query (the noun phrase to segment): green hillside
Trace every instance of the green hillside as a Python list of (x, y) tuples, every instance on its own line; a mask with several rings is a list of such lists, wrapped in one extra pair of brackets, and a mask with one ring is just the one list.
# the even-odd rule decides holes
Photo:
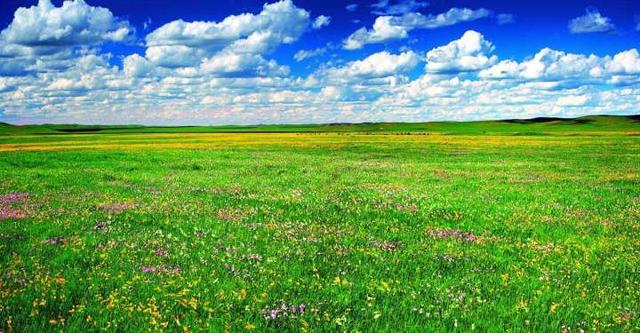
[(640, 130), (640, 115), (632, 116), (588, 116), (576, 118), (538, 118), (522, 120), (511, 120), (456, 122), (395, 123), (326, 124), (270, 125), (240, 126), (189, 126), (165, 127), (130, 125), (123, 126), (119, 125), (34, 125), (16, 126), (0, 123), (0, 135), (32, 135), (77, 134), (154, 133), (229, 133), (237, 132), (241, 133), (254, 132), (258, 133), (271, 132), (275, 133), (292, 132), (441, 132), (449, 134), (511, 134), (538, 135), (547, 133), (570, 132), (592, 132), (633, 131)]

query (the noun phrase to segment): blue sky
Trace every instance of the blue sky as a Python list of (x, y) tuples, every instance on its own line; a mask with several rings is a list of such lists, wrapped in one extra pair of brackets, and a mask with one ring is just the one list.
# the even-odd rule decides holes
[(0, 2), (0, 121), (19, 123), (131, 123), (158, 124), (222, 124), (461, 120), (637, 113), (640, 97), (640, 2), (629, 0), (599, 1), (457, 1), (432, 0), (320, 1), (303, 0), (214, 2), (189, 0), (63, 1), (8, 1)]

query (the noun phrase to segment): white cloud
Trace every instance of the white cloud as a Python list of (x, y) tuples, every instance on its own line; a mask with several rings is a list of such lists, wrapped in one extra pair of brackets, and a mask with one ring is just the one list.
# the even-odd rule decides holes
[(503, 13), (496, 15), (496, 18), (498, 25), (502, 25), (514, 23), (515, 21), (515, 16), (511, 14)]
[(321, 95), (329, 100), (338, 100), (343, 99), (345, 95), (342, 88), (341, 88), (334, 86), (326, 86), (321, 89)]
[(301, 50), (297, 51), (294, 55), (294, 59), (299, 62), (304, 60), (322, 55), (326, 53), (327, 51), (327, 47), (320, 47), (322, 48), (318, 48), (309, 50)]
[(317, 30), (329, 25), (331, 21), (331, 17), (323, 15), (319, 15), (321, 16), (316, 17), (312, 25), (312, 28)]
[(110, 41), (123, 41), (131, 35), (132, 29), (126, 21), (117, 20), (107, 8), (89, 6), (83, 0), (65, 1), (61, 7), (56, 7), (48, 0), (40, 0), (37, 6), (26, 8), (20, 8), (16, 11), (12, 22), (0, 35), (3, 41), (8, 44), (14, 44), (32, 48), (34, 52), (49, 52), (59, 47), (68, 47), (78, 45), (87, 45)]
[(629, 75), (640, 74), (640, 54), (636, 48), (621, 52), (615, 55), (612, 60), (607, 62), (605, 66), (608, 72), (615, 74)]
[(520, 63), (510, 60), (504, 60), (494, 66), (479, 73), (479, 77), (493, 79), (516, 78), (528, 80), (542, 80), (551, 81), (573, 79), (577, 78), (584, 79), (601, 76), (602, 60), (594, 55), (589, 56), (567, 53), (547, 48), (543, 48), (530, 59)]
[(22, 76), (26, 75), (31, 72), (28, 67), (32, 65), (32, 61), (28, 59), (20, 58), (0, 58), (0, 77), (5, 76)]
[(256, 54), (246, 53), (220, 52), (212, 57), (204, 60), (200, 67), (204, 73), (211, 74), (220, 77), (252, 77), (273, 76), (286, 75), (289, 71), (288, 67), (284, 66), (280, 66), (273, 60), (268, 61)]
[(393, 17), (387, 16), (380, 16), (375, 21), (372, 30), (367, 30), (364, 26), (349, 36), (343, 43), (343, 47), (348, 50), (353, 50), (362, 48), (366, 44), (380, 43), (396, 39), (402, 39), (408, 37), (408, 32), (405, 27), (396, 25), (392, 23)]
[(137, 54), (133, 54), (126, 57), (123, 61), (123, 69), (126, 75), (132, 77), (145, 77), (151, 74), (155, 67), (145, 58)]
[[(220, 72), (215, 64), (227, 62), (234, 65), (258, 66), (254, 68), (233, 68), (233, 72), (261, 72), (265, 63), (271, 63), (261, 57), (276, 49), (279, 45), (294, 43), (310, 26), (309, 12), (295, 6), (291, 0), (281, 0), (281, 1), (264, 5), (262, 11), (256, 15), (248, 13), (229, 16), (220, 22), (188, 22), (177, 20), (164, 25), (146, 36), (147, 46), (146, 57), (156, 65), (166, 67), (194, 67), (206, 60), (208, 62), (207, 69), (216, 68), (213, 72)], [(245, 55), (232, 55), (232, 53), (244, 53)]]
[(40, 0), (36, 6), (26, 8), (22, 7), (17, 9), (11, 22), (5, 29), (0, 32), (0, 75), (15, 75), (19, 76), (52, 69), (63, 70), (72, 64), (71, 58), (83, 50), (95, 48), (108, 41), (117, 42), (128, 41), (132, 39), (133, 29), (128, 22), (117, 18), (106, 8), (89, 6), (83, 0), (65, 1), (61, 7), (56, 7), (48, 0)]
[(199, 64), (203, 58), (208, 54), (201, 49), (193, 48), (183, 45), (164, 45), (162, 46), (156, 46), (148, 48), (145, 53), (145, 57), (154, 64), (159, 66), (172, 68), (179, 67), (186, 67)]
[(494, 64), (497, 60), (496, 55), (490, 55), (493, 51), (494, 47), (491, 42), (487, 41), (482, 34), (472, 30), (468, 30), (461, 38), (453, 41), (446, 45), (432, 49), (426, 54), (426, 71), (433, 73), (452, 73), (474, 71), (482, 70)]
[(353, 12), (357, 10), (358, 6), (359, 5), (354, 3), (353, 4), (349, 4), (344, 8), (349, 12)]
[(581, 33), (604, 32), (609, 32), (615, 30), (615, 25), (611, 22), (610, 18), (602, 16), (598, 10), (594, 8), (587, 8), (585, 15), (573, 19), (569, 22), (568, 26), (572, 34), (573, 33)]
[(148, 46), (175, 45), (183, 45), (193, 47), (221, 49), (240, 39), (248, 37), (255, 33), (269, 32), (275, 35), (281, 43), (290, 43), (298, 39), (309, 25), (309, 13), (303, 9), (298, 8), (289, 0), (281, 0), (281, 1), (264, 5), (263, 10), (258, 14), (252, 14), (248, 13), (228, 16), (222, 22), (205, 22), (201, 21), (189, 22), (178, 20), (168, 23), (150, 33), (146, 38)]
[(580, 107), (586, 105), (591, 99), (591, 97), (587, 95), (570, 95), (568, 96), (562, 96), (557, 99), (556, 105), (559, 106), (576, 107)]
[(433, 29), (441, 27), (454, 25), (459, 23), (472, 21), (490, 16), (492, 11), (482, 8), (476, 10), (467, 8), (451, 8), (446, 12), (435, 15), (424, 15), (420, 13), (409, 13), (396, 19), (397, 24), (413, 29)]
[[(640, 53), (635, 49), (602, 56), (569, 53), (545, 48), (527, 58), (498, 60), (494, 46), (479, 33), (470, 30), (457, 40), (419, 55), (406, 46), (399, 52), (366, 53), (358, 60), (347, 62), (338, 54), (329, 58), (308, 76), (291, 75), (289, 68), (268, 57), (281, 44), (292, 43), (313, 26), (308, 13), (287, 1), (265, 5), (260, 13), (231, 16), (219, 22), (173, 22), (158, 29), (148, 38), (146, 54), (124, 54), (122, 69), (109, 63), (122, 56), (99, 52), (101, 42), (121, 39), (118, 22), (106, 33), (86, 33), (98, 39), (75, 39), (85, 44), (53, 48), (0, 42), (0, 119), (16, 122), (136, 123), (157, 124), (296, 123), (356, 121), (389, 121), (458, 120), (547, 116), (568, 116), (605, 113), (636, 113), (640, 104)], [(366, 37), (360, 47), (371, 41), (382, 42), (387, 38), (405, 38), (412, 29), (431, 28), (484, 16), (489, 12), (456, 10), (434, 16), (412, 13), (380, 19), (380, 24), (370, 30), (364, 29)], [(301, 50), (293, 57), (297, 60), (306, 59), (340, 47), (329, 44), (314, 50)], [(425, 61), (425, 70), (417, 65)]]
[(504, 79), (512, 79), (532, 81), (558, 82), (563, 85), (572, 86), (603, 84), (627, 85), (638, 82), (638, 76), (640, 72), (640, 53), (635, 49), (624, 51), (612, 56), (599, 57), (592, 55), (575, 54), (544, 48), (529, 59), (519, 63), (513, 60), (504, 60), (491, 67), (481, 71), (478, 75), (480, 78), (497, 80)]
[(373, 13), (379, 15), (401, 15), (409, 13), (424, 8), (428, 6), (428, 2), (424, 1), (414, 0), (397, 0), (396, 3), (390, 4), (389, 0), (379, 0), (370, 7), (374, 8)]
[(381, 43), (393, 40), (407, 38), (410, 31), (416, 29), (433, 29), (437, 28), (475, 20), (489, 16), (491, 12), (485, 9), (474, 10), (466, 8), (452, 8), (446, 12), (435, 15), (426, 15), (416, 12), (407, 13), (401, 16), (381, 16), (376, 19), (371, 30), (364, 27), (359, 29), (344, 40), (343, 47), (349, 50), (359, 49), (368, 44)]
[(331, 68), (327, 70), (328, 77), (339, 79), (346, 79), (350, 78), (367, 79), (382, 78), (397, 75), (404, 74), (413, 69), (418, 64), (420, 60), (418, 55), (412, 51), (409, 51), (395, 55), (386, 51), (382, 51), (371, 55), (362, 60), (359, 60), (348, 63), (346, 66), (338, 68)]

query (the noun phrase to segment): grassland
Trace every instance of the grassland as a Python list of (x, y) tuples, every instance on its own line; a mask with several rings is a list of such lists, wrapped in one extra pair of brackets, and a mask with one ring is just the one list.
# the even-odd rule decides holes
[(587, 117), (578, 119), (464, 123), (155, 128), (132, 126), (0, 126), (0, 332), (86, 331), (382, 331), (581, 332), (640, 331), (640, 123), (637, 117)]

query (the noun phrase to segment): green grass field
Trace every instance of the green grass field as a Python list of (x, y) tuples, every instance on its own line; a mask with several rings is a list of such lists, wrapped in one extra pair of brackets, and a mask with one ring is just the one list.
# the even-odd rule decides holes
[(574, 119), (460, 123), (153, 128), (133, 126), (0, 126), (0, 332), (97, 331), (237, 332), (241, 331), (448, 332), (582, 332), (640, 331), (640, 118), (599, 116)]

